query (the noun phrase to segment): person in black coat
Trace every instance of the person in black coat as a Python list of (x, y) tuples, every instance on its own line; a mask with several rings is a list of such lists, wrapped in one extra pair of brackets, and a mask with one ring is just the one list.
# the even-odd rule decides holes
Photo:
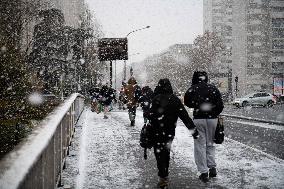
[(109, 105), (110, 106), (112, 99), (112, 95), (110, 90), (109, 89), (108, 85), (106, 84), (107, 85), (103, 85), (100, 91), (100, 97), (101, 95), (100, 102), (101, 104), (104, 108), (104, 119), (107, 119), (108, 118), (107, 114), (108, 110)]
[(91, 95), (92, 95), (91, 110), (93, 112), (95, 111), (96, 113), (100, 113), (100, 106), (99, 102), (100, 98), (100, 88), (98, 87), (94, 87), (96, 88), (92, 89)]
[(193, 120), (198, 132), (199, 137), (194, 140), (194, 150), (195, 162), (197, 166), (198, 171), (201, 173), (199, 177), (203, 182), (209, 182), (208, 173), (209, 168), (209, 177), (217, 177), (215, 155), (214, 137), (217, 124), (217, 118), (224, 108), (222, 99), (221, 95), (219, 91), (215, 86), (208, 83), (208, 76), (206, 72), (202, 71), (197, 71), (193, 73), (192, 84), (185, 94), (184, 99), (184, 104), (190, 108), (194, 108), (193, 116), (194, 120)]
[(150, 106), (152, 101), (152, 99), (154, 96), (153, 90), (148, 86), (144, 86), (142, 89), (141, 95), (138, 101), (140, 104), (142, 108), (143, 112), (144, 123), (146, 123), (148, 121), (149, 117)]
[(168, 185), (168, 172), (170, 157), (170, 152), (171, 144), (175, 136), (175, 131), (177, 120), (179, 117), (188, 129), (194, 129), (195, 127), (193, 122), (189, 116), (183, 105), (181, 101), (177, 96), (173, 94), (173, 90), (169, 79), (165, 78), (160, 80), (157, 86), (154, 91), (155, 96), (152, 101), (152, 105), (150, 109), (150, 122), (155, 129), (156, 137), (155, 139), (154, 152), (156, 158), (158, 170), (158, 176), (161, 178), (158, 184), (160, 188)]

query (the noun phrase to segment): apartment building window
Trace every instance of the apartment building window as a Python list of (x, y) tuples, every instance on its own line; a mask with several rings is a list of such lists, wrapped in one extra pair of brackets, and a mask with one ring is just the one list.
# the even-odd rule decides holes
[(283, 74), (284, 70), (284, 62), (272, 62), (272, 73), (277, 74)]
[(255, 3), (250, 3), (249, 5), (249, 9), (250, 8), (252, 9), (257, 8), (257, 4)]
[(265, 62), (262, 62), (261, 65), (262, 68), (267, 68), (268, 66), (269, 65)]
[(249, 24), (253, 25), (257, 25), (262, 23), (261, 20), (252, 20), (248, 22), (250, 23)]
[(250, 4), (255, 3), (262, 3), (262, 0), (249, 0), (249, 2)]
[(256, 8), (249, 10), (249, 13), (252, 14), (261, 14), (262, 13), (262, 9), (259, 8)]
[(284, 51), (272, 51), (272, 55), (275, 56), (284, 56)]
[(247, 65), (248, 68), (253, 68), (254, 67), (254, 63), (252, 62), (248, 62)]
[(284, 49), (284, 40), (273, 40), (272, 43), (272, 49)]
[(260, 31), (252, 31), (248, 33), (251, 35), (258, 36), (263, 36), (263, 33)]
[(232, 11), (228, 11), (227, 13), (226, 11), (226, 15), (232, 15)]
[(272, 37), (275, 38), (284, 38), (284, 28), (273, 28), (272, 31)]
[(272, 12), (284, 12), (284, 7), (272, 7), (271, 10), (272, 8)]
[(214, 30), (217, 31), (221, 31), (222, 27), (220, 26), (214, 26)]
[(262, 43), (260, 42), (255, 42), (254, 41), (253, 46), (258, 47), (262, 46)]

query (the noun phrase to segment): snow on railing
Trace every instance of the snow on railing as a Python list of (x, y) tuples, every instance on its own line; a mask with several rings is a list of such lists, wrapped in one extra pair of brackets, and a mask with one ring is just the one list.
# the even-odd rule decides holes
[(43, 188), (56, 188), (57, 184), (59, 186), (61, 181), (60, 176), (64, 165), (68, 150), (74, 131), (74, 127), (82, 112), (84, 107), (84, 97), (77, 93), (72, 95), (66, 100), (41, 122), (26, 139), (25, 139), (12, 151), (3, 158), (0, 163), (0, 189), (36, 188), (38, 189)]

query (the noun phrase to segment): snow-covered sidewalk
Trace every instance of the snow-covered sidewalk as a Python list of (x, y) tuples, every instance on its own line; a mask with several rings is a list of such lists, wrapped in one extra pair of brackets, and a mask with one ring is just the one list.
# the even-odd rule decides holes
[[(96, 189), (107, 188), (115, 188), (119, 189), (124, 188), (155, 188), (158, 180), (155, 158), (153, 152), (148, 152), (148, 160), (143, 160), (143, 150), (139, 145), (139, 136), (141, 128), (143, 124), (142, 111), (137, 111), (136, 126), (132, 128), (129, 124), (128, 115), (126, 111), (113, 111), (109, 113), (109, 119), (103, 119), (103, 115), (92, 112), (86, 107), (77, 125), (66, 167), (63, 174), (63, 184), (78, 189), (92, 188)], [(170, 177), (170, 188), (273, 188), (284, 188), (284, 161), (232, 140), (226, 138), (225, 143), (217, 146), (217, 151), (218, 175), (216, 179), (211, 179), (209, 183), (205, 184), (199, 181), (196, 166), (194, 162), (193, 151), (193, 139), (190, 135), (190, 132), (179, 121), (176, 131), (176, 137), (173, 143), (171, 157), (169, 179)]]

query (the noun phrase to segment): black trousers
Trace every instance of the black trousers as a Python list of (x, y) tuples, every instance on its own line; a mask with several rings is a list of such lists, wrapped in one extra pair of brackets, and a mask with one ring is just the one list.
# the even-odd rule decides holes
[(160, 143), (155, 145), (154, 148), (154, 153), (156, 158), (158, 171), (158, 176), (164, 178), (168, 176), (168, 172), (170, 159), (170, 150), (172, 141), (169, 141), (165, 143)]
[(135, 120), (136, 114), (136, 108), (138, 107), (134, 106), (132, 107), (128, 107), (128, 112), (130, 121)]

